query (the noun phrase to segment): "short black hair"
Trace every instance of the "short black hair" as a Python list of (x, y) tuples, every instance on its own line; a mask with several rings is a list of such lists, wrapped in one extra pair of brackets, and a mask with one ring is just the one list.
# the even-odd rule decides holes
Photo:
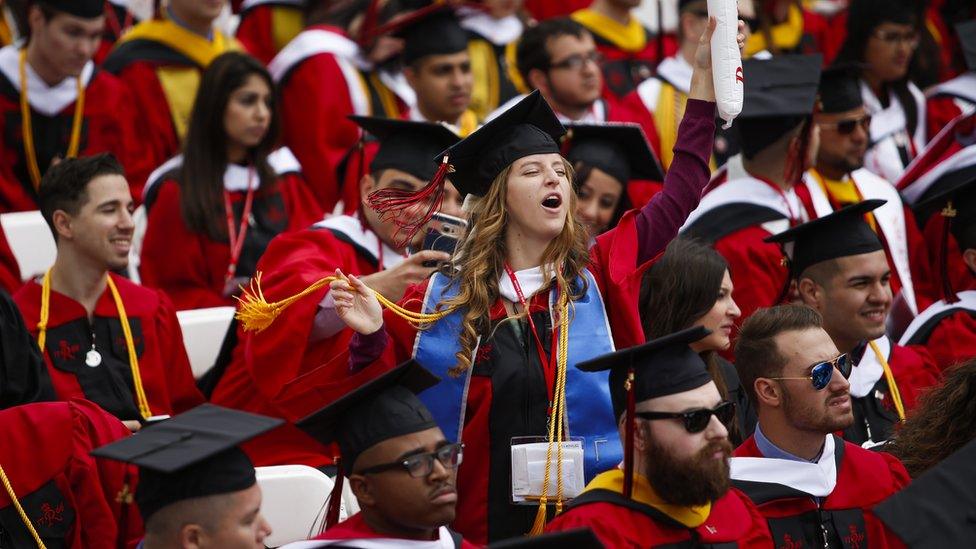
[(545, 71), (550, 67), (551, 59), (546, 45), (549, 39), (567, 35), (582, 38), (590, 32), (579, 23), (568, 17), (558, 17), (545, 20), (523, 32), (516, 49), (516, 57), (517, 67), (524, 81), (529, 82), (528, 73), (534, 69)]
[(87, 200), (87, 185), (95, 178), (106, 175), (116, 175), (125, 176), (124, 170), (112, 153), (103, 153), (79, 158), (66, 158), (47, 170), (42, 179), (38, 190), (39, 204), (42, 215), (57, 239), (53, 223), (53, 213), (59, 209), (73, 215), (77, 214), (81, 207)]

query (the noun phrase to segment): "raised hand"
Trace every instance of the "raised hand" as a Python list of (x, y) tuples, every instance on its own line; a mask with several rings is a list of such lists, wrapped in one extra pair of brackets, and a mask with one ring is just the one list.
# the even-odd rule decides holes
[[(715, 17), (709, 17), (708, 27), (700, 38), (696, 51), (694, 60), (692, 82), (689, 97), (702, 100), (715, 101), (714, 88), (712, 77), (711, 40), (717, 24)], [(745, 47), (747, 27), (744, 21), (738, 20), (738, 26), (737, 43), (741, 54)]]
[(335, 310), (337, 314), (350, 328), (359, 333), (366, 335), (378, 331), (383, 325), (382, 309), (373, 291), (353, 275), (346, 276), (337, 268), (335, 274), (339, 279), (330, 282), (331, 294), (335, 303)]

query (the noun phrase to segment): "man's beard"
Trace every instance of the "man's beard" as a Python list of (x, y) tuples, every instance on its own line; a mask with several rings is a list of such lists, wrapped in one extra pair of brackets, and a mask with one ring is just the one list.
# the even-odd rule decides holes
[[(678, 459), (666, 448), (658, 443), (653, 437), (649, 437), (649, 447), (645, 456), (645, 464), (649, 482), (659, 497), (669, 504), (688, 506), (697, 506), (716, 501), (727, 493), (730, 486), (730, 474), (728, 458), (731, 454), (732, 447), (728, 440), (710, 443), (689, 459)], [(720, 450), (726, 454), (726, 459), (716, 460), (713, 455)]]
[(812, 408), (799, 406), (792, 397), (788, 389), (783, 389), (783, 397), (784, 413), (793, 426), (799, 429), (827, 434), (832, 432), (841, 431), (849, 427), (853, 421), (853, 413), (844, 416), (833, 418), (830, 413), (830, 409), (826, 403), (847, 393), (847, 391), (832, 393), (824, 399), (824, 406), (822, 410), (816, 410)]

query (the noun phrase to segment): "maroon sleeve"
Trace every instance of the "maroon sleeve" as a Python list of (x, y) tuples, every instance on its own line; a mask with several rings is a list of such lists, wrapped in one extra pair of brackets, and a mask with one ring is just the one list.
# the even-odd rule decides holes
[(698, 204), (703, 190), (710, 178), (709, 159), (711, 155), (715, 128), (715, 103), (689, 99), (678, 132), (672, 164), (665, 178), (663, 190), (655, 195), (641, 210), (635, 221), (638, 235), (638, 265), (658, 255), (676, 235), (688, 216)]

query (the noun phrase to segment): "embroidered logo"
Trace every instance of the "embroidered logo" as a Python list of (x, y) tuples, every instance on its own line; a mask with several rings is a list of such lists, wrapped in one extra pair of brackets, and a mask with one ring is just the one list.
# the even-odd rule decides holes
[(66, 361), (69, 360), (74, 360), (80, 349), (80, 344), (71, 344), (63, 339), (58, 342), (58, 348), (54, 354), (59, 358)]
[(50, 527), (57, 523), (63, 522), (64, 502), (60, 502), (56, 507), (52, 507), (49, 503), (43, 503), (41, 506), (41, 515), (37, 520), (38, 523), (45, 526)]
[(118, 503), (125, 505), (131, 504), (133, 501), (133, 494), (130, 490), (129, 484), (125, 483), (117, 494), (115, 500)]
[(736, 70), (735, 76), (736, 82), (744, 83), (743, 69), (740, 65)]
[(785, 534), (783, 538), (783, 543), (776, 548), (779, 549), (802, 549), (804, 545), (802, 540), (794, 540), (789, 534)]
[(713, 526), (709, 525), (705, 525), (705, 529), (709, 534), (714, 535), (718, 533), (718, 530)]
[(846, 545), (854, 549), (859, 549), (865, 540), (865, 534), (859, 531), (856, 525), (851, 524), (849, 528), (850, 535), (844, 537), (844, 541)]
[(493, 348), (492, 344), (486, 344), (478, 347), (475, 358), (475, 364), (480, 363), (486, 361), (490, 359)]

